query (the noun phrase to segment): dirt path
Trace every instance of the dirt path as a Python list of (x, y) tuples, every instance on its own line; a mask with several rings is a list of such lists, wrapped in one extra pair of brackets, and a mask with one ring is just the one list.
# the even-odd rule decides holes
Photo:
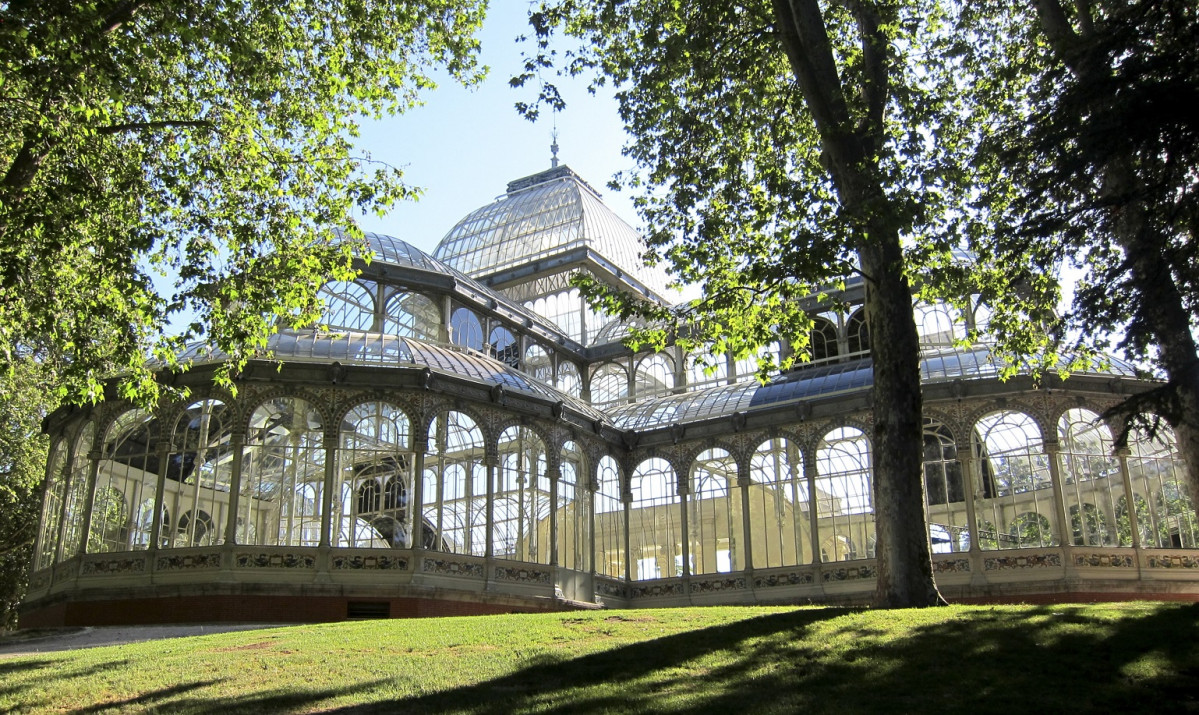
[(243, 630), (249, 630), (276, 627), (268, 624), (205, 624), (201, 625), (157, 625), (92, 627), (32, 630), (0, 635), (0, 659), (42, 653), (114, 645), (169, 638), (175, 638)]

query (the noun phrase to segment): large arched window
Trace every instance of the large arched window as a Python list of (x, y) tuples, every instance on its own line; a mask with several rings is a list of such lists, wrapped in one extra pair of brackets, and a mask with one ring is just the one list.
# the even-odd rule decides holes
[(109, 427), (104, 441), (97, 479), (97, 486), (93, 502), (87, 549), (90, 553), (120, 551), (148, 547), (149, 534), (134, 516), (135, 507), (148, 501), (153, 505), (157, 481), (157, 460), (151, 444), (150, 429), (153, 422), (153, 416), (144, 410), (134, 409), (123, 413)]
[(314, 546), (319, 544), (321, 515), (319, 510), (324, 482), (325, 450), (323, 446), (323, 425), (320, 415), (305, 399), (281, 397), (267, 401), (254, 410), (249, 421), (246, 455), (243, 461), (237, 520), (238, 543), (259, 545)]
[(687, 376), (687, 387), (692, 390), (702, 389), (724, 383), (728, 380), (728, 361), (726, 356), (697, 353), (686, 356), (685, 361)]
[(1109, 428), (1101, 422), (1097, 413), (1078, 408), (1065, 411), (1058, 423), (1059, 451), (1059, 471), (1062, 481), (1062, 492), (1070, 525), (1070, 541), (1076, 545), (1105, 545), (1115, 543), (1116, 537), (1113, 529), (1116, 505), (1124, 495), (1124, 485), (1117, 461), (1112, 455), (1112, 441)]
[(1056, 541), (1050, 528), (1042, 528), (1042, 521), (1030, 515), (1040, 515), (1047, 520), (1054, 512), (1051, 478), (1047, 458), (1043, 451), (1041, 432), (1035, 421), (1026, 414), (1013, 411), (999, 411), (985, 416), (976, 423), (973, 434), (973, 447), (981, 497), (975, 500), (981, 548), (988, 549), (1054, 545)]
[(374, 326), (375, 303), (373, 294), (376, 286), (371, 282), (355, 281), (332, 281), (324, 285), (318, 293), (318, 297), (324, 302), (324, 310), (320, 322), (331, 329), (345, 329), (359, 331), (370, 331)]
[(334, 506), (332, 546), (411, 548), (414, 512), (410, 503), (413, 485), (410, 423), (406, 414), (396, 406), (388, 402), (376, 401), (358, 405), (349, 411), (341, 422), (339, 434), (338, 469), (340, 484)]
[(615, 578), (625, 578), (624, 527), (624, 513), (619, 470), (616, 460), (609, 456), (603, 456), (598, 462), (598, 490), (595, 495), (595, 570), (599, 574)]
[(586, 473), (583, 455), (575, 442), (567, 441), (561, 450), (556, 509), (557, 529), (557, 564), (565, 568), (581, 571), (587, 570), (589, 561), (590, 507), (589, 492), (581, 482)]
[(960, 322), (951, 306), (943, 303), (919, 304), (915, 309), (915, 315), (920, 343), (922, 347), (950, 347), (956, 339), (963, 336), (958, 326)]
[(969, 550), (969, 532), (961, 465), (957, 458), (956, 442), (946, 426), (929, 418), (925, 418), (923, 430), (923, 467), (927, 508), (927, 517), (932, 553), (944, 553)]
[[(190, 404), (173, 428), (173, 448), (168, 457), (163, 503), (170, 512), (181, 516), (174, 529), (162, 531), (163, 542), (175, 547), (202, 546), (222, 543), (231, 487), (233, 454), (231, 444), (232, 426), (229, 422), (226, 405), (218, 400), (206, 399)], [(197, 515), (186, 520), (181, 517), (187, 514)], [(197, 518), (203, 512), (207, 519)]]
[[(1129, 436), (1129, 448), (1128, 467), (1138, 506), (1136, 514), (1139, 530), (1149, 538), (1142, 538), (1143, 545), (1152, 548), (1199, 548), (1199, 525), (1196, 521), (1193, 500), (1186, 483), (1184, 467), (1178, 454), (1173, 431), (1161, 423), (1153, 434), (1136, 427)], [(1141, 502), (1145, 504), (1145, 518), (1141, 518)], [(1124, 520), (1128, 521), (1126, 506)]]
[(551, 556), (550, 525), (550, 486), (546, 468), (546, 450), (543, 442), (536, 432), (526, 427), (511, 427), (503, 432), (498, 443), (499, 467), (495, 491), (493, 549), (496, 556), (515, 560), (548, 564)]
[(693, 565), (692, 574), (725, 573), (744, 568), (742, 533), (742, 501), (737, 482), (736, 463), (725, 449), (709, 449), (699, 455), (692, 466), (688, 521), (688, 538), (690, 558)]
[(391, 335), (416, 339), (428, 342), (435, 342), (439, 340), (441, 325), (441, 312), (430, 298), (418, 293), (396, 292), (389, 297), (385, 306), (384, 325), (384, 332)]
[(462, 554), (484, 555), (486, 548), (486, 471), (483, 464), (483, 433), (470, 416), (462, 412), (447, 411), (438, 414), (430, 424), (428, 453), (422, 478), (423, 543), (425, 548)]
[(84, 522), (90, 469), (89, 453), (95, 440), (96, 427), (94, 422), (89, 421), (82, 429), (76, 441), (70, 468), (63, 515), (62, 538), (60, 546), (60, 561), (72, 558), (80, 553), (82, 546), (82, 537), (86, 530)]
[(754, 452), (750, 466), (749, 504), (754, 568), (765, 568), (796, 565), (811, 559), (811, 550), (806, 533), (811, 506), (807, 483), (804, 478), (801, 452), (794, 443), (784, 438), (774, 438), (762, 443)]
[(34, 564), (34, 571), (52, 566), (58, 550), (62, 512), (69, 475), (69, 463), (67, 459), (67, 441), (61, 438), (54, 445), (50, 453), (37, 549)]
[(874, 516), (870, 446), (865, 434), (861, 430), (850, 427), (842, 427), (827, 433), (818, 445), (816, 491), (820, 529), (822, 561), (848, 560), (874, 557)]
[(638, 465), (631, 478), (632, 501), (629, 522), (630, 557), (635, 568), (634, 578), (640, 580), (673, 577), (684, 574), (683, 548), (676, 475), (669, 463), (660, 458), (651, 458)]

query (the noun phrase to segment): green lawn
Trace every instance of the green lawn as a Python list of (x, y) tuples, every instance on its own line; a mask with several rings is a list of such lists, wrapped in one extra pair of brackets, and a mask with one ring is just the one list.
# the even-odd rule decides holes
[(1199, 605), (1133, 603), (1078, 606), (996, 606), (872, 612), (821, 608), (699, 608), (360, 622), (247, 631), (0, 660), (0, 712), (212, 712), (317, 711), (505, 713), (515, 711), (618, 712), (880, 712), (979, 713), (1120, 711), (1199, 712)]

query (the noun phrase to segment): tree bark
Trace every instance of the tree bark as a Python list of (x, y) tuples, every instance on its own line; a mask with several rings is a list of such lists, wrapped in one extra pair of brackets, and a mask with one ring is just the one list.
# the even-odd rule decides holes
[(865, 308), (873, 361), (873, 488), (876, 535), (877, 586), (874, 601), (876, 607), (919, 607), (945, 604), (934, 582), (927, 530), (923, 479), (922, 408), (918, 338), (912, 309), (913, 297), (904, 267), (899, 235), (901, 223), (883, 188), (876, 156), (884, 141), (882, 112), (887, 100), (888, 58), (876, 8), (868, 3), (853, 3), (867, 65), (861, 92), (869, 111), (854, 127), (819, 5), (815, 0), (774, 0), (776, 29), (821, 138), (825, 164), (835, 186), (844, 216), (852, 222), (855, 248), (866, 283)]

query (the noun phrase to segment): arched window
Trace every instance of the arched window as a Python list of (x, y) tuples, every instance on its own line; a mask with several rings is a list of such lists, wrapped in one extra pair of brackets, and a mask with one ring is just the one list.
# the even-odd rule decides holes
[(591, 381), (591, 401), (593, 405), (604, 405), (628, 399), (628, 374), (623, 366), (613, 363), (606, 363), (593, 370)]
[(510, 427), (502, 433), (498, 442), (499, 466), (495, 490), (495, 505), (503, 508), (492, 511), (495, 527), (493, 550), (496, 556), (522, 561), (549, 564), (551, 555), (550, 526), (550, 485), (546, 469), (546, 450), (543, 442), (536, 432), (526, 427)]
[(595, 495), (595, 570), (599, 574), (615, 578), (625, 578), (624, 527), (624, 512), (618, 464), (614, 458), (605, 455), (598, 462), (598, 490)]
[[(1199, 548), (1199, 525), (1196, 521), (1193, 498), (1187, 486), (1183, 464), (1178, 454), (1174, 434), (1166, 425), (1160, 423), (1152, 434), (1138, 426), (1130, 433), (1128, 467), (1138, 506), (1136, 513), (1139, 531), (1149, 534), (1149, 539), (1143, 539), (1143, 545), (1150, 548)], [(1147, 519), (1141, 519), (1140, 503), (1143, 499), (1147, 508)], [(1125, 520), (1129, 519), (1125, 508)]]
[(802, 456), (797, 446), (786, 438), (774, 438), (760, 444), (751, 458), (749, 503), (754, 568), (765, 568), (796, 565), (811, 560), (811, 549), (807, 539), (808, 518), (811, 508), (807, 483), (804, 478)]
[(737, 484), (737, 466), (730, 454), (725, 449), (709, 449), (699, 455), (692, 466), (689, 502), (689, 554), (693, 565), (692, 574), (725, 573), (744, 568), (744, 557), (742, 553), (742, 499)]
[(725, 355), (712, 355), (701, 353), (687, 355), (685, 361), (687, 376), (688, 388), (694, 390), (702, 389), (727, 382), (728, 377), (728, 362)]
[(1088, 410), (1075, 408), (1065, 411), (1058, 423), (1059, 450), (1058, 455), (1063, 497), (1071, 524), (1071, 542), (1076, 545), (1112, 545), (1116, 539), (1111, 527), (1114, 520), (1116, 505), (1125, 492), (1122, 478), (1117, 460), (1112, 456), (1112, 441), (1109, 428), (1101, 422), (1097, 414)]
[[(973, 448), (982, 498), (975, 500), (978, 517), (980, 547), (987, 549), (1053, 545), (1056, 541), (1051, 528), (1046, 528), (1026, 529), (1026, 518), (1018, 526), (1014, 520), (1021, 514), (1053, 514), (1054, 509), (1048, 460), (1043, 451), (1041, 433), (1035, 421), (1026, 414), (1012, 411), (998, 411), (985, 416), (976, 423), (973, 434)], [(1027, 542), (1033, 535), (1043, 540), (1034, 544)]]
[(847, 354), (852, 356), (870, 351), (870, 343), (865, 312), (863, 307), (852, 314), (846, 324), (847, 346)]
[(409, 507), (409, 495), (413, 487), (410, 422), (406, 414), (392, 403), (373, 401), (360, 404), (351, 409), (342, 421), (339, 436), (338, 462), (342, 483), (336, 494), (342, 495), (334, 506), (332, 546), (411, 548), (412, 544), (413, 514)]
[(934, 553), (944, 553), (969, 550), (969, 532), (961, 465), (957, 458), (956, 442), (946, 426), (929, 418), (925, 418), (923, 430), (923, 467), (931, 548)]
[(582, 383), (579, 371), (574, 363), (566, 361), (561, 361), (558, 366), (556, 384), (556, 388), (563, 393), (577, 398), (581, 396)]
[(519, 370), (521, 356), (519, 343), (511, 331), (504, 327), (498, 326), (492, 329), (488, 339), (488, 354), (497, 360)]
[(672, 365), (666, 356), (659, 354), (653, 354), (643, 358), (637, 363), (635, 393), (638, 399), (669, 394), (674, 389), (674, 377)]
[(835, 358), (838, 354), (837, 329), (833, 322), (824, 318), (816, 317), (810, 335), (810, 345), (811, 357), (813, 361), (820, 361)]
[(50, 454), (37, 549), (34, 565), (34, 571), (50, 567), (54, 563), (58, 548), (63, 504), (70, 473), (67, 458), (67, 443), (65, 439), (59, 439), (55, 444)]
[[(857, 428), (843, 427), (827, 433), (818, 445), (816, 490), (822, 546), (822, 559), (826, 561), (871, 558), (875, 555), (868, 548), (874, 541), (874, 519), (870, 446), (864, 433)], [(832, 543), (833, 549), (826, 548), (825, 542)]]
[(956, 318), (955, 311), (948, 305), (943, 303), (919, 304), (915, 309), (915, 315), (920, 343), (922, 347), (950, 347), (957, 338), (964, 337), (958, 327), (960, 321)]
[(141, 525), (133, 518), (132, 507), (147, 501), (155, 501), (158, 466), (151, 443), (150, 428), (153, 423), (153, 416), (144, 410), (134, 409), (123, 413), (108, 428), (102, 451), (87, 547), (89, 553), (123, 551), (135, 548), (146, 548), (149, 542), (149, 531), (141, 531)]
[[(232, 479), (233, 450), (231, 446), (232, 426), (229, 422), (226, 404), (218, 400), (206, 399), (191, 404), (175, 424), (173, 444), (174, 448), (168, 455), (166, 478), (164, 485), (163, 503), (171, 512), (181, 515), (174, 531), (162, 530), (163, 542), (174, 547), (203, 546), (222, 543), (224, 535), (221, 528), (211, 528), (212, 524), (225, 525)], [(201, 533), (197, 532), (199, 522), (195, 519), (184, 520), (182, 516), (193, 511), (208, 514), (210, 524)]]
[(669, 463), (660, 458), (651, 458), (638, 465), (631, 478), (632, 501), (629, 520), (630, 557), (635, 568), (633, 576), (638, 580), (674, 577), (684, 574), (683, 547), (676, 476)]
[[(485, 554), (486, 471), (483, 465), (483, 438), (481, 430), (469, 415), (456, 411), (446, 411), (438, 414), (430, 424), (428, 453), (422, 483), (423, 544), (426, 548), (455, 553), (481, 555)], [(484, 533), (479, 533), (480, 524)]]
[(320, 322), (332, 330), (341, 329), (360, 331), (370, 331), (374, 326), (375, 301), (373, 295), (375, 288), (374, 283), (355, 281), (332, 281), (325, 284), (318, 293), (318, 297), (324, 302), (324, 309)]
[(557, 530), (557, 562), (560, 567), (582, 571), (587, 570), (589, 561), (590, 505), (589, 492), (579, 483), (586, 471), (583, 454), (574, 441), (566, 441), (561, 450), (556, 508)]
[(454, 344), (481, 352), (483, 348), (483, 327), (479, 317), (467, 308), (459, 307), (452, 312), (451, 321), (452, 333), (451, 337)]
[(240, 489), (238, 523), (238, 543), (288, 546), (317, 545), (309, 541), (312, 531), (299, 528), (301, 524), (321, 519), (320, 514), (309, 515), (301, 486), (311, 485), (319, 509), (324, 481), (324, 464), (323, 425), (320, 415), (305, 399), (279, 396), (264, 403), (251, 413)]
[(523, 369), (527, 374), (544, 383), (552, 386), (554, 382), (553, 366), (550, 354), (540, 345), (533, 343), (525, 350)]
[(441, 321), (441, 312), (430, 298), (418, 293), (396, 292), (389, 297), (385, 306), (384, 325), (384, 332), (391, 335), (416, 339), (428, 342), (435, 342), (439, 340)]
[(74, 557), (80, 553), (84, 534), (87, 526), (84, 522), (90, 468), (88, 456), (95, 439), (96, 428), (95, 423), (90, 421), (85, 424), (76, 441), (73, 456), (71, 460), (63, 514), (62, 539), (60, 546), (59, 561), (64, 561)]

